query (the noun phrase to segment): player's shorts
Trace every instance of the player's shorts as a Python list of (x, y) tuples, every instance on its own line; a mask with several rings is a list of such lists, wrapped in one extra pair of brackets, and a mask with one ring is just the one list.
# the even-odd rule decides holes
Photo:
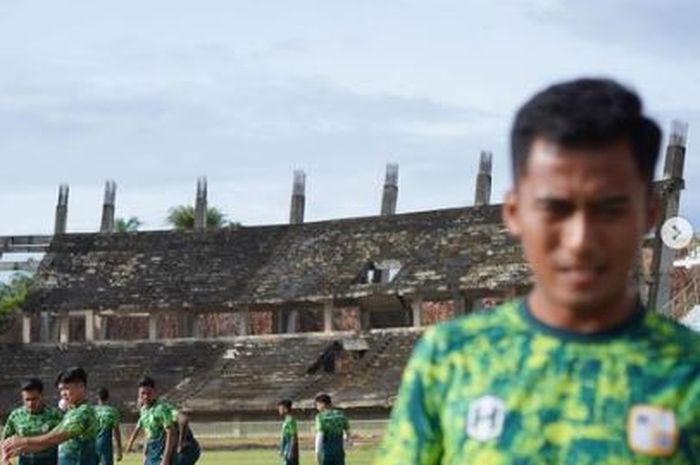
[(49, 453), (24, 455), (20, 455), (18, 459), (18, 465), (57, 465), (58, 461), (58, 456), (56, 447), (54, 448), (53, 453)]
[(194, 465), (200, 457), (201, 453), (201, 449), (198, 443), (194, 442), (195, 443), (189, 443), (184, 446), (180, 452), (175, 452), (173, 455), (173, 465)]
[(98, 465), (113, 465), (114, 461), (113, 446), (112, 436), (112, 432), (110, 429), (109, 431), (105, 431), (97, 436), (96, 441), (96, 451), (98, 458)]
[(154, 440), (147, 441), (146, 446), (144, 457), (144, 465), (159, 465), (161, 461), (165, 448), (165, 437)]
[(74, 451), (63, 451), (59, 449), (58, 460), (58, 465), (97, 465), (97, 455), (95, 449), (95, 440), (93, 439), (79, 441), (80, 445), (79, 449)]
[(345, 458), (344, 456), (342, 457), (326, 457), (322, 458), (320, 465), (345, 465)]
[(296, 458), (288, 459), (282, 459), (282, 464), (285, 465), (299, 465), (299, 459), (297, 456)]

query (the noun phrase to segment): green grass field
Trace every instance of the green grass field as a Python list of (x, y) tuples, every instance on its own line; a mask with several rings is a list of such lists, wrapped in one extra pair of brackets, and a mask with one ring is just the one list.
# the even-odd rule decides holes
[[(256, 450), (234, 451), (205, 451), (202, 457), (197, 463), (197, 465), (279, 465), (280, 462), (275, 450), (271, 449), (254, 449)], [(376, 449), (373, 447), (354, 447), (347, 450), (346, 465), (370, 465)], [(114, 462), (123, 465), (141, 465), (141, 454), (128, 454), (122, 462)], [(312, 451), (303, 450), (300, 465), (315, 465)]]

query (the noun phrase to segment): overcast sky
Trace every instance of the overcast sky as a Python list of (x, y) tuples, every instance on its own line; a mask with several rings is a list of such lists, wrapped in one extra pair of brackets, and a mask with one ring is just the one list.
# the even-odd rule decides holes
[(557, 80), (584, 75), (615, 77), (639, 90), (649, 111), (667, 131), (674, 117), (690, 123), (682, 213), (700, 226), (700, 75), (700, 2), (664, 0), (514, 1), (265, 1), (156, 1), (0, 1), (0, 235), (51, 233), (59, 183), (70, 183), (68, 231), (95, 231), (99, 224), (104, 180), (117, 181), (117, 217), (139, 216), (146, 229), (161, 229), (170, 206), (193, 202), (197, 176), (209, 177), (209, 203), (245, 225), (287, 222), (293, 169), (307, 171), (307, 221), (378, 213), (386, 162), (400, 163), (399, 212), (471, 205), (480, 150), (494, 151), (494, 201), (499, 201), (508, 185), (507, 133), (514, 109), (535, 91)]

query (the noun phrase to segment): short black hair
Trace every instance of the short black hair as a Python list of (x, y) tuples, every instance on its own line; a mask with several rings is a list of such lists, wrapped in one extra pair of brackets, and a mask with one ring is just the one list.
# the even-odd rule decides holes
[(326, 405), (330, 405), (332, 404), (331, 397), (327, 394), (323, 393), (318, 395), (315, 398), (315, 402), (322, 403)]
[(36, 392), (43, 393), (44, 386), (42, 381), (36, 378), (30, 378), (22, 382), (21, 387), (21, 391), (26, 392)]
[(87, 386), (87, 373), (83, 368), (79, 367), (71, 367), (61, 372), (58, 376), (56, 383), (57, 385), (61, 383), (74, 383), (79, 382)]
[(100, 401), (105, 402), (109, 400), (109, 392), (107, 388), (103, 387), (102, 387), (98, 389), (97, 394)]
[(138, 385), (138, 387), (147, 387), (155, 389), (156, 385), (155, 381), (150, 377), (148, 376), (144, 376), (140, 381)]
[(525, 172), (532, 144), (536, 138), (541, 137), (549, 141), (571, 148), (599, 148), (618, 141), (628, 141), (639, 175), (650, 185), (653, 179), (661, 142), (661, 131), (657, 123), (643, 115), (641, 98), (633, 91), (612, 79), (584, 78), (553, 85), (536, 94), (521, 107), (516, 114), (511, 131), (511, 156), (515, 183)]
[(278, 402), (278, 406), (282, 406), (286, 408), (287, 410), (291, 410), (292, 408), (293, 403), (292, 400), (288, 399), (283, 399)]

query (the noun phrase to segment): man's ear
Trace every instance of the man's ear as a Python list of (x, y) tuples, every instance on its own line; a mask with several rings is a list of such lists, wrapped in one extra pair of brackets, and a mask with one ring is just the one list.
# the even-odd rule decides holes
[(518, 203), (517, 194), (514, 187), (506, 193), (502, 209), (502, 218), (506, 226), (512, 235), (519, 238), (521, 231), (518, 212)]
[(652, 231), (661, 215), (662, 203), (661, 198), (658, 192), (654, 192), (649, 195), (649, 198), (647, 208), (647, 215), (645, 227), (645, 231), (648, 233)]

